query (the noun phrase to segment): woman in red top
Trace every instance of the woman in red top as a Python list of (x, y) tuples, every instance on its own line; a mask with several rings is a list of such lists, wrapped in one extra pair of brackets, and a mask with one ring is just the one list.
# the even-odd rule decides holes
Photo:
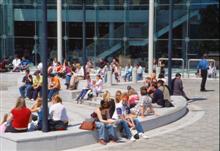
[(16, 105), (11, 111), (11, 113), (8, 119), (9, 122), (10, 120), (10, 125), (6, 128), (5, 132), (11, 132), (15, 133), (22, 132), (26, 132), (28, 129), (28, 123), (31, 122), (32, 118), (31, 120), (31, 113), (30, 109), (27, 108), (26, 105), (24, 98), (20, 97), (17, 100)]

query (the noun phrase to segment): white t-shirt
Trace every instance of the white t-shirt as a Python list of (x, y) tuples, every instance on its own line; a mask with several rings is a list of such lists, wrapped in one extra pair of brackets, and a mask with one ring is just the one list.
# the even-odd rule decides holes
[(78, 76), (84, 76), (84, 70), (82, 66), (81, 68), (76, 70), (77, 77)]
[(19, 59), (14, 59), (12, 63), (14, 68), (19, 66), (21, 62), (21, 60)]
[(115, 106), (115, 110), (113, 115), (112, 118), (118, 120), (120, 115), (125, 115), (126, 114), (126, 110), (123, 105), (122, 102), (118, 102), (120, 103), (116, 103)]
[(42, 62), (40, 62), (37, 67), (38, 69), (38, 70), (42, 71), (43, 67), (43, 66)]
[(141, 66), (140, 65), (137, 69), (137, 74), (142, 74), (143, 72), (143, 70)]
[(102, 79), (99, 79), (96, 83), (95, 89), (98, 91), (102, 91), (103, 87), (103, 83)]
[(53, 119), (54, 121), (58, 121), (60, 120), (66, 122), (64, 121), (68, 121), (68, 117), (67, 114), (66, 109), (63, 104), (59, 103), (55, 103), (57, 104), (53, 104), (50, 108), (49, 111), (49, 115), (50, 119)]

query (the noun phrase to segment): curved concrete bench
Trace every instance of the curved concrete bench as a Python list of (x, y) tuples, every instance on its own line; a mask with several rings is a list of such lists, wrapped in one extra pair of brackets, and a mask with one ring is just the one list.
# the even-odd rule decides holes
[[(96, 143), (96, 131), (85, 131), (79, 129), (79, 124), (75, 124), (77, 125), (70, 126), (67, 131), (58, 131), (45, 133), (38, 131), (16, 134), (10, 133), (0, 134), (0, 141), (2, 145), (2, 149), (5, 151), (40, 151), (38, 150), (45, 151), (52, 151), (61, 150), (80, 147), (81, 146), (88, 145)], [(184, 116), (187, 112), (187, 105), (186, 101), (183, 97), (179, 96), (172, 96), (173, 104), (174, 102), (175, 107), (169, 108), (155, 108), (156, 112), (160, 113), (160, 116), (147, 116), (145, 119), (141, 120), (144, 130), (147, 131), (161, 126), (166, 125), (179, 119)]]

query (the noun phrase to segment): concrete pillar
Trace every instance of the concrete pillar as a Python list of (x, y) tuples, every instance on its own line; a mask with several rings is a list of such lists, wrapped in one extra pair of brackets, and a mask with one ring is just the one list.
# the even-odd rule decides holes
[(114, 24), (115, 23), (111, 22), (109, 24), (109, 46), (111, 47), (113, 45), (114, 31)]
[(137, 69), (134, 67), (132, 71), (132, 83), (136, 84), (137, 82)]
[(149, 42), (148, 47), (148, 74), (151, 74), (153, 70), (153, 52), (154, 46), (153, 48), (154, 44), (154, 0), (149, 0), (149, 34), (148, 38)]
[(58, 61), (61, 62), (62, 62), (62, 0), (57, 0), (57, 53)]
[[(109, 25), (109, 46), (111, 47), (113, 45), (114, 31), (114, 22), (110, 22)], [(109, 2), (110, 8), (110, 10), (114, 10), (114, 0), (110, 0)]]
[(107, 71), (107, 81), (106, 85), (111, 86), (112, 86), (112, 72), (111, 71)]

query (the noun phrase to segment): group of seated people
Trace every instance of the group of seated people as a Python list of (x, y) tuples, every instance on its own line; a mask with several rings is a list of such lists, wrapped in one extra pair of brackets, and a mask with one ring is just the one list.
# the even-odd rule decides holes
[[(116, 130), (118, 128), (122, 136), (128, 138), (126, 139), (135, 140), (138, 134), (139, 137), (145, 137), (143, 128), (138, 118), (139, 117), (144, 118), (145, 116), (150, 114), (158, 116), (159, 114), (155, 112), (154, 108), (170, 107), (174, 106), (171, 99), (171, 92), (170, 88), (166, 84), (166, 82), (163, 77), (157, 79), (155, 74), (151, 74), (153, 75), (146, 77), (144, 84), (140, 89), (140, 95), (136, 90), (130, 86), (127, 87), (127, 92), (116, 91), (115, 97), (113, 98), (109, 97), (111, 96), (110, 92), (106, 91), (105, 92), (98, 108), (95, 111), (95, 117), (93, 113), (92, 116), (94, 118), (98, 135), (98, 142), (105, 145), (107, 142), (112, 141), (114, 142), (117, 141)], [(136, 134), (132, 134), (132, 130), (136, 130)], [(178, 95), (175, 91), (174, 94)], [(179, 74), (176, 75), (179, 76)]]
[(85, 97), (86, 97), (87, 100), (91, 99), (93, 96), (97, 97), (101, 92), (102, 94), (103, 88), (103, 80), (101, 76), (102, 75), (97, 74), (99, 75), (97, 75), (95, 80), (92, 80), (88, 72), (86, 78), (87, 81), (85, 86), (82, 90), (79, 95), (76, 99), (77, 103), (81, 103), (82, 104)]
[[(105, 91), (99, 107), (95, 110), (95, 117), (93, 113), (92, 115), (95, 120), (96, 128), (98, 135), (98, 142), (105, 145), (107, 142), (111, 141), (116, 142), (117, 140), (116, 132), (117, 127), (121, 133), (122, 137), (132, 140), (134, 140), (140, 137), (145, 137), (143, 128), (138, 118), (139, 116), (143, 118), (148, 114), (152, 114), (158, 116), (159, 114), (155, 112), (153, 104), (158, 104), (155, 106), (165, 107), (165, 102), (163, 92), (157, 87), (161, 86), (153, 84), (151, 87), (142, 86), (140, 89), (140, 96), (133, 88), (129, 86), (127, 88), (127, 92), (121, 92), (120, 90), (116, 91), (115, 97), (111, 99), (111, 95), (109, 91)], [(131, 134), (133, 130), (137, 130), (135, 134)]]
[[(10, 114), (5, 114), (3, 120), (0, 124), (0, 132), (10, 132), (15, 133), (26, 132), (32, 130), (41, 130), (42, 128), (43, 113), (42, 106), (42, 98), (38, 97), (34, 105), (29, 109), (26, 105), (25, 100), (23, 97), (19, 97), (17, 100), (15, 107), (10, 111)], [(59, 95), (55, 95), (52, 99), (52, 103), (50, 107), (49, 108), (49, 112), (48, 123), (49, 127), (48, 127), (50, 131), (59, 130), (63, 130), (67, 129), (68, 124), (69, 120), (65, 106), (62, 104), (62, 100)]]
[[(33, 78), (28, 69), (26, 70), (25, 71), (25, 76), (24, 76), (22, 81), (23, 83), (23, 85), (19, 87), (19, 91), (21, 96), (26, 99), (34, 101), (37, 97), (41, 97), (42, 95), (42, 90), (43, 78), (40, 71), (38, 70), (34, 72), (34, 74)], [(54, 74), (50, 73), (49, 75), (48, 73), (48, 101), (51, 101), (52, 97), (56, 94), (58, 94), (61, 87), (60, 81), (59, 77), (58, 77)]]
[(12, 60), (8, 57), (4, 58), (0, 60), (0, 72), (6, 72), (10, 71), (17, 72), (23, 71), (27, 69), (29, 69), (29, 67), (31, 63), (31, 61), (29, 61), (26, 57), (22, 57), (22, 58), (21, 60), (18, 56), (14, 56), (16, 57)]
[[(80, 65), (80, 63), (72, 63), (65, 60), (64, 60), (63, 64), (55, 59), (54, 60), (49, 62), (48, 67), (48, 74), (53, 74), (61, 78), (65, 78), (66, 82), (65, 81), (66, 89), (74, 90), (78, 88), (77, 87), (80, 79), (81, 80), (84, 79), (84, 70), (83, 66)], [(88, 65), (86, 67), (86, 73), (89, 72), (90, 68), (92, 68), (92, 65), (88, 63), (87, 63)], [(90, 62), (89, 60), (88, 62)]]
[(25, 71), (25, 70), (29, 69), (31, 63), (32, 62), (25, 57), (21, 57), (23, 58), (21, 59), (17, 56), (16, 55), (12, 62), (13, 67), (12, 71), (15, 72)]

